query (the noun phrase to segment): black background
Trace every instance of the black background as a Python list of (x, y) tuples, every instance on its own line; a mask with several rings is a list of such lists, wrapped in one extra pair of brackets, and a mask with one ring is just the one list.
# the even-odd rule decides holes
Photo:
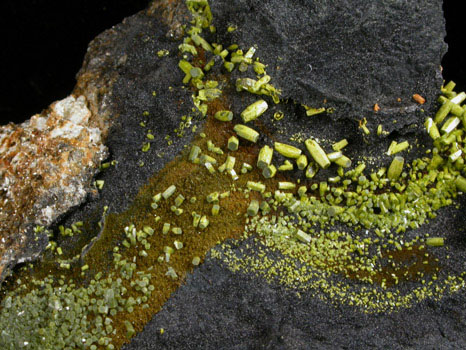
[[(67, 1), (45, 0), (2, 0), (0, 4), (0, 124), (5, 124), (10, 121), (21, 122), (45, 108), (52, 102), (67, 96), (75, 85), (75, 76), (80, 68), (89, 42), (100, 33), (147, 6), (149, 0), (89, 0)], [(466, 90), (466, 56), (461, 51), (466, 43), (465, 37), (466, 31), (461, 20), (463, 14), (460, 0), (444, 0), (447, 35), (445, 39), (449, 46), (449, 50), (442, 61), (444, 80), (454, 80), (457, 84), (458, 90)]]
[(0, 0), (0, 125), (9, 121), (20, 122), (39, 112), (55, 100), (61, 99), (69, 95), (75, 84), (75, 77), (81, 66), (89, 42), (101, 32), (119, 23), (126, 17), (146, 8), (150, 0), (79, 0), (75, 1), (39, 0)]
[(444, 57), (442, 61), (442, 65), (444, 69), (443, 74), (445, 81), (454, 80), (457, 84), (457, 91), (466, 91), (466, 56), (464, 52), (466, 48), (466, 28), (464, 25), (464, 1), (450, 0), (445, 0), (443, 8), (446, 20), (446, 25), (447, 35), (445, 40), (449, 46), (448, 52)]

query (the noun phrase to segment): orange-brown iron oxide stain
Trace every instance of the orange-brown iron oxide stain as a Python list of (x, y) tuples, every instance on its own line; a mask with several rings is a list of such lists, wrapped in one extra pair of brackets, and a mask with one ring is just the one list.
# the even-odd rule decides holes
[[(73, 239), (74, 244), (64, 241), (63, 255), (57, 256), (56, 252), (48, 250), (44, 258), (29, 268), (18, 272), (13, 279), (6, 280), (4, 290), (15, 289), (15, 278), (21, 278), (23, 284), (27, 284), (28, 288), (23, 289), (24, 294), (34, 287), (30, 281), (43, 279), (48, 276), (73, 282), (77, 288), (88, 285), (97, 273), (102, 273), (102, 279), (112, 273), (115, 278), (119, 277), (119, 271), (113, 261), (114, 248), (118, 247), (118, 253), (129, 262), (136, 260), (136, 271), (150, 272), (152, 276), (150, 282), (155, 288), (146, 304), (150, 306), (143, 309), (141, 305), (136, 305), (133, 312), (120, 312), (113, 319), (113, 326), (117, 330), (111, 342), (117, 349), (130, 340), (126, 337), (125, 321), (130, 321), (138, 333), (144, 326), (160, 309), (170, 296), (183, 282), (187, 273), (193, 270), (192, 259), (197, 256), (203, 261), (207, 252), (215, 245), (231, 238), (238, 238), (244, 231), (246, 209), (252, 199), (261, 199), (261, 194), (253, 191), (246, 195), (237, 188), (246, 188), (247, 181), (265, 181), (255, 165), (259, 149), (257, 145), (241, 138), (239, 150), (232, 152), (227, 149), (228, 138), (235, 134), (233, 130), (233, 123), (217, 121), (213, 116), (217, 111), (230, 108), (225, 91), (220, 98), (208, 102), (208, 112), (203, 131), (208, 137), (197, 136), (187, 150), (170, 162), (158, 173), (153, 176), (139, 191), (129, 209), (121, 213), (111, 213), (107, 215), (102, 229), (84, 224), (83, 233)], [(215, 168), (224, 163), (228, 155), (236, 157), (235, 170), (239, 177), (235, 182), (227, 172), (210, 174), (204, 165), (191, 163), (186, 155), (193, 144), (199, 146), (203, 152), (215, 158), (217, 162)], [(150, 249), (145, 249), (149, 256), (141, 257), (139, 253), (144, 247), (140, 244), (126, 248), (122, 243), (126, 237), (124, 228), (132, 224), (139, 230), (148, 225), (155, 230), (154, 234), (145, 238), (150, 245)], [(230, 195), (219, 200), (220, 210), (219, 215), (212, 216), (212, 203), (207, 202), (206, 197), (213, 192), (223, 193), (229, 191)], [(151, 207), (154, 195), (162, 192), (171, 185), (175, 185), (177, 189), (174, 195), (167, 200), (161, 199), (156, 210)], [(159, 257), (164, 255), (164, 246), (174, 247), (174, 240), (183, 242), (183, 248), (174, 252), (170, 257), (169, 263), (157, 261)], [(207, 216), (210, 222), (207, 228), (201, 229), (193, 226), (192, 212)], [(181, 206), (183, 214), (176, 216), (171, 209), (178, 194), (182, 194), (186, 198)], [(91, 237), (97, 236), (97, 232), (101, 233), (83, 259), (79, 257), (80, 251)], [(181, 227), (182, 235), (176, 235), (171, 232), (162, 234), (163, 223), (170, 223), (171, 227)], [(224, 151), (223, 155), (214, 154), (208, 151), (207, 146), (208, 139)], [(130, 286), (131, 281), (123, 279), (122, 283), (128, 290), (126, 298), (140, 295)], [(267, 179), (268, 191), (276, 190), (278, 179), (283, 177), (277, 174), (277, 179)], [(179, 277), (175, 280), (165, 275), (169, 266), (173, 268)], [(72, 261), (70, 270), (59, 268), (59, 260)], [(245, 174), (240, 173), (243, 162), (253, 166), (253, 170)], [(86, 264), (90, 267), (82, 276), (80, 267)], [(219, 81), (227, 80), (229, 76), (219, 76)], [(192, 197), (196, 197), (196, 202), (191, 202)], [(154, 219), (160, 217), (159, 222)]]
[(392, 287), (402, 282), (418, 282), (428, 277), (436, 275), (440, 270), (440, 266), (436, 258), (431, 254), (429, 254), (423, 246), (416, 245), (408, 247), (400, 247), (402, 248), (383, 252), (380, 260), (381, 266), (372, 273), (359, 269), (354, 270), (349, 268), (344, 273), (349, 279), (360, 280), (370, 279), (373, 283), (387, 287)]
[[(232, 190), (233, 183), (238, 188), (246, 188), (247, 181), (259, 181), (264, 180), (254, 166), (252, 172), (241, 175), (241, 167), (244, 162), (254, 165), (257, 157), (259, 146), (241, 139), (238, 151), (230, 152), (226, 147), (228, 138), (234, 134), (232, 123), (218, 121), (212, 117), (216, 111), (229, 108), (224, 97), (209, 103), (209, 111), (204, 130), (207, 138), (197, 137), (193, 143), (201, 148), (203, 153), (207, 153), (217, 159), (217, 166), (223, 163), (229, 155), (236, 157), (235, 170), (240, 178), (234, 182), (229, 174), (216, 172), (211, 175), (202, 164), (194, 164), (187, 160), (187, 153), (179, 156), (158, 173), (150, 179), (149, 183), (142, 187), (130, 209), (120, 214), (109, 214), (101, 237), (95, 244), (86, 258), (86, 262), (94, 273), (113, 269), (112, 254), (113, 247), (118, 246), (124, 258), (137, 256), (137, 271), (144, 271), (153, 266), (151, 282), (155, 289), (148, 302), (150, 308), (135, 307), (134, 312), (119, 314), (114, 321), (117, 332), (112, 342), (117, 348), (127, 341), (124, 320), (130, 320), (136, 331), (141, 331), (143, 327), (162, 306), (170, 296), (183, 282), (187, 273), (193, 270), (192, 257), (199, 256), (202, 262), (206, 254), (213, 246), (230, 238), (238, 238), (243, 232), (245, 221), (245, 213), (250, 201), (262, 197), (256, 192), (250, 192), (247, 199), (242, 192)], [(132, 223), (140, 230), (145, 226), (151, 226), (156, 232), (146, 239), (151, 245), (147, 258), (138, 257), (139, 247), (124, 248), (121, 244), (124, 238), (124, 228)], [(230, 190), (230, 196), (219, 199), (220, 213), (216, 216), (211, 215), (212, 203), (206, 202), (206, 197), (213, 192), (225, 193)], [(159, 207), (155, 210), (151, 208), (152, 197), (156, 194), (162, 192), (171, 185), (175, 185), (177, 189), (174, 195), (167, 200), (162, 199), (159, 203)], [(169, 263), (156, 261), (158, 257), (164, 254), (163, 249), (166, 245), (173, 247), (174, 240), (182, 241), (184, 247), (171, 255)], [(209, 226), (204, 230), (193, 227), (192, 212), (207, 216), (210, 222)], [(180, 208), (184, 209), (183, 214), (177, 216), (170, 210), (178, 193), (186, 198)], [(208, 152), (206, 144), (209, 139), (224, 150), (224, 155), (215, 155)], [(180, 236), (170, 232), (164, 235), (162, 229), (164, 223), (170, 223), (171, 227), (180, 227), (183, 232)], [(165, 275), (168, 266), (172, 267), (180, 278), (173, 280)], [(269, 190), (276, 188), (277, 179), (267, 181)], [(189, 200), (193, 197), (198, 199), (193, 203)], [(155, 223), (156, 215), (162, 218)]]

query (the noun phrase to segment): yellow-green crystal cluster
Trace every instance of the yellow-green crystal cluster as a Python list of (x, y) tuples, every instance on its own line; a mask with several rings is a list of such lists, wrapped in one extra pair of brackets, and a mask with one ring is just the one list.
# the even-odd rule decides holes
[[(464, 287), (464, 272), (460, 275), (439, 274), (438, 259), (433, 258), (426, 246), (444, 246), (444, 237), (429, 238), (429, 232), (423, 232), (409, 238), (404, 234), (411, 230), (418, 229), (437, 216), (436, 210), (453, 204), (457, 194), (466, 191), (464, 159), (464, 139), (466, 111), (461, 105), (466, 95), (442, 87), (445, 95), (438, 98), (442, 105), (435, 119), (427, 118), (425, 128), (434, 141), (434, 148), (426, 153), (430, 156), (417, 159), (406, 166), (403, 158), (396, 156), (388, 168), (383, 167), (368, 174), (364, 174), (365, 164), (361, 163), (353, 169), (327, 181), (316, 182), (309, 187), (301, 186), (299, 193), (277, 190), (273, 193), (267, 192), (262, 197), (274, 214), (262, 213), (250, 219), (244, 234), (244, 242), (223, 244), (212, 251), (212, 255), (224, 261), (230, 269), (252, 272), (265, 276), (268, 280), (282, 283), (293, 288), (310, 290), (322, 299), (359, 306), (369, 312), (381, 312), (409, 306), (426, 298), (439, 298), (446, 292), (453, 292)], [(402, 255), (418, 258), (415, 263), (403, 261)], [(400, 286), (407, 281), (419, 282), (413, 287)], [(254, 249), (245, 249), (245, 241), (252, 245)], [(344, 278), (330, 278), (333, 274)]]
[[(153, 281), (156, 272), (163, 270), (164, 281), (177, 281), (186, 269), (173, 261), (189, 248), (188, 230), (196, 229), (197, 234), (207, 236), (213, 222), (227, 211), (229, 195), (244, 204), (244, 210), (235, 214), (244, 216), (246, 223), (243, 239), (220, 245), (211, 251), (212, 257), (220, 259), (232, 270), (257, 274), (272, 282), (308, 293), (322, 300), (356, 306), (367, 312), (391, 311), (412, 305), (427, 298), (437, 298), (465, 287), (464, 275), (439, 274), (439, 263), (428, 249), (448, 249), (448, 240), (423, 232), (408, 239), (406, 234), (436, 218), (436, 210), (453, 204), (458, 192), (466, 192), (464, 157), (466, 114), (463, 104), (466, 94), (453, 92), (454, 83), (442, 87), (441, 106), (434, 118), (427, 118), (425, 125), (434, 147), (423, 157), (408, 164), (397, 154), (387, 166), (367, 173), (362, 162), (351, 168), (353, 162), (341, 152), (349, 143), (343, 139), (333, 145), (333, 152), (326, 152), (316, 139), (300, 137), (307, 149), (277, 142), (273, 145), (260, 144), (257, 159), (244, 161), (240, 156), (242, 143), (259, 144), (260, 133), (254, 129), (256, 120), (267, 113), (268, 103), (262, 99), (243, 107), (242, 122), (249, 125), (236, 124), (229, 136), (227, 148), (208, 140), (206, 150), (194, 144), (186, 158), (219, 182), (228, 179), (230, 190), (211, 188), (204, 198), (198, 192), (194, 197), (172, 184), (153, 196), (149, 205), (154, 227), (128, 224), (113, 247), (111, 270), (91, 275), (87, 264), (79, 266), (79, 255), (70, 260), (57, 260), (63, 270), (79, 269), (79, 276), (93, 278), (80, 285), (65, 276), (49, 276), (42, 281), (32, 280), (33, 288), (16, 280), (18, 287), (5, 295), (0, 306), (0, 348), (5, 349), (114, 349), (112, 338), (122, 337), (115, 326), (121, 316), (149, 308), (150, 297), (158, 287)], [(204, 0), (188, 0), (187, 4), (194, 18), (179, 49), (184, 56), (178, 66), (185, 74), (183, 82), (192, 86), (195, 110), (206, 116), (211, 102), (223, 97), (221, 88), (229, 82), (208, 79), (209, 72), (218, 61), (228, 73), (235, 69), (244, 74), (251, 65), (256, 76), (239, 78), (234, 84), (237, 91), (255, 94), (278, 104), (280, 91), (273, 86), (263, 64), (254, 56), (256, 50), (253, 46), (244, 53), (235, 43), (225, 48), (220, 44), (207, 42), (202, 36), (203, 29), (215, 33), (209, 3)], [(278, 172), (293, 170), (294, 162), (307, 182), (303, 184), (272, 179)], [(233, 123), (233, 113), (223, 108), (212, 113), (216, 123)], [(337, 168), (337, 174), (324, 181), (312, 180), (319, 170)], [(60, 228), (61, 235), (67, 237), (80, 233), (81, 222), (69, 228)], [(125, 319), (123, 338), (128, 339), (134, 335), (136, 325)], [(407, 150), (408, 144), (403, 142), (390, 147), (390, 156)], [(177, 134), (183, 137), (185, 127), (191, 126), (192, 116), (184, 118)], [(201, 264), (201, 251), (188, 258), (190, 266)], [(289, 159), (282, 165), (274, 164), (274, 151)], [(308, 116), (330, 111), (305, 106)], [(185, 226), (174, 223), (186, 213), (190, 216)], [(51, 243), (50, 250), (62, 256), (62, 249)], [(199, 205), (199, 209), (187, 212), (187, 205)], [(198, 57), (202, 50), (208, 60), (202, 63)], [(284, 113), (275, 112), (274, 119), (281, 121)], [(154, 245), (163, 239), (170, 239), (170, 244)], [(404, 255), (414, 258), (415, 262), (402, 260)], [(164, 56), (169, 52), (162, 49), (157, 55)], [(171, 216), (161, 218), (166, 210)], [(148, 142), (143, 151), (150, 151)]]

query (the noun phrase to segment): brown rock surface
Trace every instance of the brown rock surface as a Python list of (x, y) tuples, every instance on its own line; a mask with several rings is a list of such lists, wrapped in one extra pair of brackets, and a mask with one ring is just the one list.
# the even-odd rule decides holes
[(30, 260), (42, 250), (47, 241), (46, 237), (34, 234), (33, 225), (48, 226), (70, 208), (82, 203), (91, 189), (91, 181), (100, 163), (107, 155), (107, 150), (102, 141), (103, 134), (101, 129), (92, 125), (95, 121), (89, 108), (87, 100), (84, 96), (71, 96), (53, 103), (48, 110), (33, 116), (30, 120), (18, 125), (11, 123), (0, 128), (0, 275), (2, 280), (6, 274), (7, 267), (20, 262)]

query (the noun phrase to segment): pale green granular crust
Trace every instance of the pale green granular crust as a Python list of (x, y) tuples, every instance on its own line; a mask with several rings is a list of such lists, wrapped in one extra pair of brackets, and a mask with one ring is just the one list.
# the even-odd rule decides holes
[(312, 296), (324, 301), (336, 304), (344, 304), (357, 307), (364, 312), (372, 313), (396, 311), (402, 308), (408, 308), (426, 299), (438, 300), (447, 294), (456, 292), (466, 287), (466, 272), (458, 276), (449, 275), (445, 278), (440, 280), (434, 275), (426, 282), (411, 289), (407, 292), (401, 292), (396, 288), (383, 288), (378, 285), (349, 283), (343, 280), (332, 278), (333, 273), (326, 269), (325, 264), (319, 265), (319, 260), (309, 263), (304, 257), (296, 258), (296, 252), (283, 252), (271, 242), (265, 243), (258, 238), (253, 238), (249, 243), (238, 248), (239, 241), (232, 244), (225, 243), (211, 250), (211, 256), (221, 260), (231, 271), (241, 273), (250, 273), (263, 278), (270, 283), (277, 283), (292, 289), (310, 292)]
[(59, 279), (50, 276), (41, 281), (32, 281), (35, 288), (25, 293), (26, 285), (22, 285), (17, 292), (24, 294), (19, 297), (13, 293), (7, 294), (2, 303), (2, 308), (0, 314), (0, 324), (2, 328), (0, 339), (0, 345), (2, 349), (87, 349), (103, 348), (113, 350), (112, 338), (116, 335), (115, 319), (118, 314), (124, 311), (132, 314), (135, 306), (148, 307), (147, 301), (155, 287), (150, 284), (151, 272), (135, 271), (136, 264), (125, 263), (121, 265), (121, 270), (117, 278), (112, 272), (105, 278), (101, 278), (102, 274), (98, 275), (85, 287), (77, 287), (73, 280)]
[[(321, 183), (306, 194), (302, 190), (300, 195), (278, 190), (266, 200), (276, 215), (257, 215), (248, 222), (243, 238), (253, 240), (255, 248), (242, 251), (239, 257), (227, 243), (212, 251), (212, 256), (223, 260), (230, 269), (257, 273), (270, 281), (278, 282), (292, 288), (320, 291), (317, 295), (333, 302), (342, 302), (360, 307), (367, 312), (383, 312), (410, 306), (427, 298), (439, 299), (444, 293), (453, 292), (465, 286), (464, 275), (439, 278), (438, 259), (433, 259), (424, 246), (431, 241), (427, 232), (408, 241), (402, 234), (411, 229), (416, 229), (436, 217), (436, 210), (452, 204), (457, 195), (458, 172), (446, 165), (439, 170), (434, 163), (436, 159), (424, 158), (413, 161), (408, 172), (403, 173), (402, 182), (389, 181), (384, 171), (373, 172), (368, 179), (361, 172), (352, 170), (345, 174), (346, 180), (340, 186)], [(414, 281), (421, 285), (403, 293), (397, 289), (399, 282)], [(403, 260), (405, 254), (418, 257), (418, 261), (407, 266)], [(334, 274), (347, 277), (348, 283), (330, 278)], [(334, 229), (337, 225), (346, 227), (349, 232)], [(303, 232), (310, 237), (310, 243), (299, 234)]]
[[(310, 290), (315, 296), (328, 301), (356, 306), (367, 312), (385, 312), (410, 307), (427, 298), (438, 300), (445, 294), (455, 292), (465, 287), (465, 272), (455, 275), (445, 271), (440, 274), (440, 262), (425, 247), (444, 247), (444, 237), (431, 238), (427, 230), (409, 239), (403, 233), (420, 228), (436, 217), (438, 209), (455, 204), (454, 199), (466, 189), (463, 147), (466, 118), (466, 110), (458, 104), (464, 101), (466, 95), (442, 88), (442, 92), (451, 99), (440, 96), (439, 101), (442, 105), (434, 120), (427, 118), (425, 126), (434, 143), (434, 148), (426, 152), (426, 156), (406, 164), (403, 157), (395, 156), (388, 168), (383, 167), (368, 174), (364, 173), (366, 165), (362, 163), (345, 173), (341, 166), (336, 176), (307, 187), (301, 186), (297, 194), (292, 183), (279, 182), (278, 190), (262, 198), (272, 212), (262, 212), (248, 220), (242, 241), (219, 246), (212, 250), (212, 257), (220, 259), (233, 271), (242, 271), (263, 276), (270, 282), (301, 290)], [(317, 143), (307, 140), (308, 151), (322, 168), (328, 166), (327, 156)], [(399, 148), (395, 141), (391, 156), (408, 148), (408, 142), (401, 143)], [(337, 163), (341, 156), (328, 155), (328, 159)]]

